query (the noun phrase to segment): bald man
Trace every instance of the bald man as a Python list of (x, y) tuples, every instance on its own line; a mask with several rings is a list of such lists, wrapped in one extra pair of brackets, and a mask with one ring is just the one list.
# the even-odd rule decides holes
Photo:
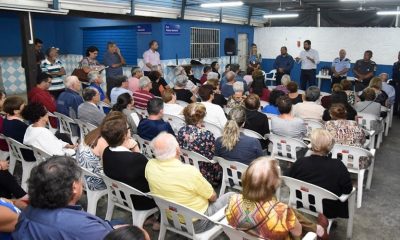
[(346, 51), (343, 49), (342, 48), (339, 52), (339, 57), (335, 58), (332, 63), (331, 69), (332, 73), (332, 86), (336, 83), (340, 83), (341, 81), (342, 80), (347, 78), (347, 74), (350, 68), (350, 64), (351, 66), (350, 59), (346, 58)]

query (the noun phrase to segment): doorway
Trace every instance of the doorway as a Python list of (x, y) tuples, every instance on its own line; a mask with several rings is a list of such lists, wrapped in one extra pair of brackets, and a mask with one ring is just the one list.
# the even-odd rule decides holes
[(247, 33), (241, 33), (239, 34), (238, 35), (238, 60), (240, 67), (240, 68), (242, 71), (246, 71), (247, 69), (248, 50), (248, 37)]

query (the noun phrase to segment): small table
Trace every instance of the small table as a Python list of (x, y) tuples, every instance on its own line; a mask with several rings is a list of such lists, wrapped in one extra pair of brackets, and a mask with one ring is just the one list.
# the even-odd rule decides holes
[[(321, 80), (330, 80), (331, 84), (332, 82), (332, 80), (331, 75), (322, 75), (320, 72), (317, 76), (316, 74), (316, 78), (318, 79), (318, 87), (321, 88)], [(348, 77), (346, 79), (350, 81), (355, 81), (355, 77), (346, 76)]]

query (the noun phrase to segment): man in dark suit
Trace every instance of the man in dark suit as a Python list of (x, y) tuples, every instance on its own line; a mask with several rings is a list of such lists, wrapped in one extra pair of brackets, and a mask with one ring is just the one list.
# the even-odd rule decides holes
[(81, 104), (78, 108), (78, 119), (82, 120), (82, 121), (90, 123), (96, 126), (99, 126), (105, 116), (105, 113), (101, 110), (99, 109), (97, 105), (100, 100), (100, 95), (97, 89), (89, 87), (83, 90), (83, 98), (85, 102)]

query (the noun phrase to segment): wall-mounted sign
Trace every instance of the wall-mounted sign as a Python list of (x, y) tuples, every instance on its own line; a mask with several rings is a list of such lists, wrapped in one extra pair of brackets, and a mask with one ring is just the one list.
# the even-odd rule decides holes
[(169, 23), (165, 24), (165, 28), (164, 28), (166, 36), (167, 35), (180, 35), (181, 33), (181, 26), (178, 24), (167, 24)]
[(139, 34), (151, 34), (152, 32), (152, 25), (150, 24), (143, 24), (139, 25), (136, 25), (136, 32)]

